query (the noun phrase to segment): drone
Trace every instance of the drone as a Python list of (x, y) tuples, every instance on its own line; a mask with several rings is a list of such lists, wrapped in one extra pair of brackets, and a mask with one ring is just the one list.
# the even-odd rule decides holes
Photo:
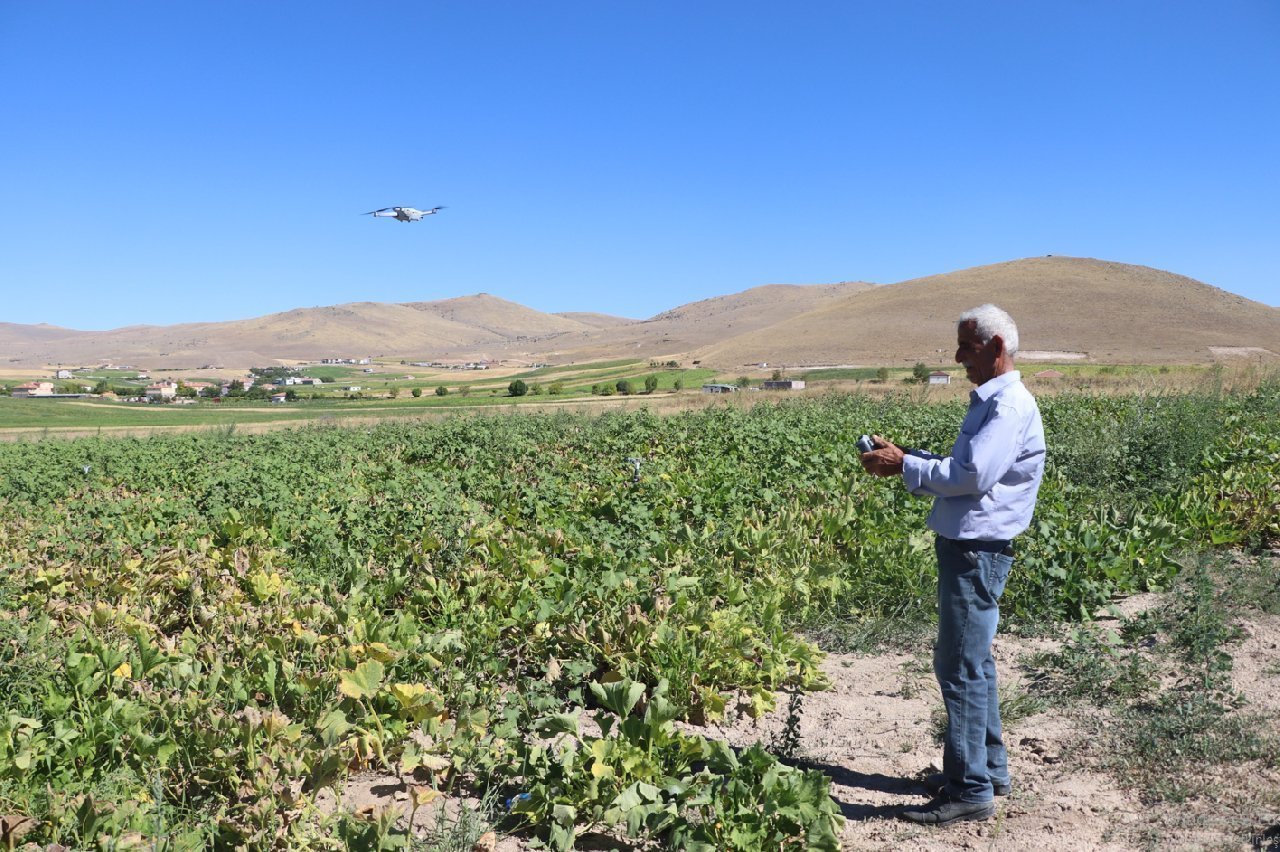
[(423, 217), (434, 214), (445, 208), (441, 205), (427, 210), (421, 210), (410, 207), (393, 207), (383, 208), (363, 214), (378, 217), (393, 218), (402, 222), (412, 222), (421, 221)]

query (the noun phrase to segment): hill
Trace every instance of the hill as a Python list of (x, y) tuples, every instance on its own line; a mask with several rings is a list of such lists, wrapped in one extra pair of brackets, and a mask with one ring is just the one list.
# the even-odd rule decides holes
[(52, 326), (0, 323), (0, 360), (28, 365), (127, 363), (151, 367), (192, 367), (213, 363), (237, 367), (333, 357), (367, 356), (406, 359), (503, 359), (565, 363), (618, 358), (676, 359), (728, 370), (762, 362), (795, 366), (847, 364), (878, 365), (950, 362), (955, 317), (965, 309), (991, 300), (1008, 310), (1020, 324), (1023, 360), (1033, 360), (1038, 349), (1048, 357), (1124, 363), (1201, 363), (1232, 350), (1267, 358), (1280, 357), (1280, 309), (1254, 302), (1184, 276), (1147, 267), (1093, 259), (1050, 256), (1010, 261), (880, 286), (862, 282), (809, 285), (771, 284), (685, 304), (640, 321), (587, 312), (545, 313), (484, 293), (443, 300), (394, 304), (367, 302), (297, 309), (239, 321), (130, 327), (106, 331), (79, 331)]
[(804, 314), (762, 329), (726, 338), (690, 353), (707, 364), (729, 367), (766, 361), (791, 365), (948, 363), (952, 359), (955, 318), (962, 310), (992, 301), (1009, 311), (1019, 325), (1023, 357), (1066, 353), (1104, 363), (1188, 363), (1210, 361), (1218, 348), (1255, 348), (1280, 357), (1280, 310), (1180, 275), (1147, 267), (1093, 259), (1050, 256), (999, 263), (858, 291)]

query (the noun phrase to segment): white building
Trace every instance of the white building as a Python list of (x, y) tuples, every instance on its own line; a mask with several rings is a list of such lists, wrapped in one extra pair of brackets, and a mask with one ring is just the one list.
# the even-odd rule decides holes
[(162, 380), (154, 384), (147, 386), (145, 393), (148, 401), (166, 401), (174, 399), (177, 388), (177, 384), (168, 380)]

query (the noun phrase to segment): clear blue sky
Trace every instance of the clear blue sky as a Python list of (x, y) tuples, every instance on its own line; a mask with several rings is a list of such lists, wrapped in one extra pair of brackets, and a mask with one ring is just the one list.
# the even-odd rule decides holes
[[(869, 280), (883, 283), (1038, 254), (1090, 256), (1172, 270), (1271, 305), (1280, 304), (1280, 4), (1276, 0), (1003, 2), (656, 2), (652, 0), (404, 2), (76, 2), (5, 0), (0, 12), (0, 321), (99, 329), (131, 324), (236, 319), (299, 307), (355, 301), (415, 301), (487, 292), (546, 311), (591, 310), (641, 318), (680, 304), (761, 284)], [(387, 205), (448, 206), (440, 215), (412, 225), (357, 214)]]

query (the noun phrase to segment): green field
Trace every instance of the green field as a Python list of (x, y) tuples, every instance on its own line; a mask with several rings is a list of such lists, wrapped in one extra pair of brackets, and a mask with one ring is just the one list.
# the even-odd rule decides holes
[[(317, 807), (318, 797), (363, 770), (412, 779), (416, 797), (443, 792), (513, 802), (492, 817), (498, 827), (567, 850), (582, 831), (600, 829), (669, 847), (709, 850), (836, 849), (840, 817), (821, 767), (791, 768), (760, 745), (737, 753), (699, 729), (735, 704), (756, 715), (776, 706), (778, 692), (823, 689), (816, 629), (886, 619), (921, 621), (933, 612), (933, 555), (923, 524), (930, 504), (862, 471), (852, 438), (870, 429), (912, 445), (946, 450), (964, 413), (964, 399), (932, 404), (897, 396), (831, 395), (676, 413), (532, 414), (297, 428), (248, 436), (228, 429), (137, 438), (54, 439), (0, 444), (0, 801), (0, 812), (30, 821), (27, 841), (81, 848), (402, 848), (409, 840), (394, 824)], [(1119, 596), (1170, 585), (1188, 553), (1224, 547), (1265, 552), (1280, 540), (1280, 383), (1242, 394), (1062, 395), (1041, 399), (1050, 452), (1035, 519), (1019, 543), (1018, 575), (1001, 606), (1013, 625), (1085, 618)]]
[[(638, 395), (643, 393), (645, 380), (651, 374), (658, 379), (657, 393), (670, 393), (679, 377), (686, 391), (694, 391), (714, 373), (707, 370), (640, 372), (620, 367), (559, 380), (564, 386), (560, 394), (549, 394), (550, 382), (528, 382), (533, 392), (517, 399), (508, 395), (509, 378), (445, 385), (451, 392), (442, 398), (433, 392), (439, 382), (399, 382), (397, 398), (385, 397), (389, 384), (361, 383), (369, 392), (350, 400), (346, 391), (330, 385), (317, 387), (293, 386), (300, 399), (283, 404), (232, 398), (218, 402), (202, 398), (191, 404), (152, 405), (92, 399), (17, 399), (0, 396), (0, 430), (86, 429), (120, 427), (217, 427), (238, 424), (359, 418), (402, 417), (463, 408), (489, 408), (496, 405), (543, 404), (580, 398), (591, 399), (591, 384), (606, 383), (612, 388), (619, 379), (628, 378)], [(414, 387), (424, 388), (421, 398), (412, 397), (410, 391)], [(461, 386), (470, 386), (472, 391), (465, 396), (458, 392)]]

